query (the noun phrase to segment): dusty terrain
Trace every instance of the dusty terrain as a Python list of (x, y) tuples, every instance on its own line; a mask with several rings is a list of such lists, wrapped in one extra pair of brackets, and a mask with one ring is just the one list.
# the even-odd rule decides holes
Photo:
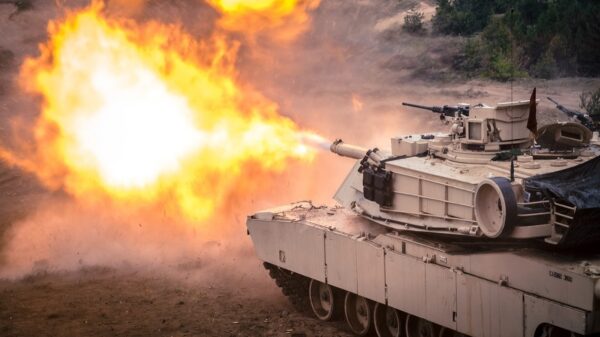
[[(280, 177), (285, 194), (257, 190), (250, 204), (245, 204), (228, 217), (236, 234), (234, 238), (224, 235), (206, 247), (207, 255), (193, 255), (176, 263), (160, 267), (129, 265), (125, 256), (115, 265), (88, 265), (62, 270), (52, 267), (52, 261), (39, 260), (25, 277), (0, 279), (0, 336), (349, 336), (342, 323), (324, 324), (304, 314), (295, 312), (255, 257), (244, 227), (244, 215), (254, 209), (301, 199), (314, 199), (326, 203), (352, 163), (323, 153), (311, 167), (299, 169)], [(319, 132), (329, 138), (340, 138), (367, 146), (386, 145), (390, 135), (443, 129), (436, 117), (425, 111), (407, 110), (400, 105), (402, 101), (436, 104), (470, 103), (528, 99), (531, 88), (537, 85), (541, 121), (564, 119), (544, 97), (549, 94), (571, 108), (576, 108), (580, 91), (600, 87), (599, 79), (519, 80), (512, 84), (477, 80), (465, 80), (452, 74), (447, 54), (456, 48), (459, 38), (410, 36), (402, 32), (398, 25), (402, 12), (419, 1), (332, 1), (325, 1), (314, 13), (313, 28), (291, 48), (269, 49), (277, 59), (257, 59), (249, 52), (240, 61), (240, 74), (281, 106), (282, 112), (292, 117), (301, 125)], [(13, 117), (34, 118), (39, 108), (37, 99), (21, 93), (15, 81), (23, 58), (37, 53), (37, 44), (46, 40), (46, 22), (60, 13), (53, 1), (40, 1), (30, 9), (20, 12), (11, 4), (0, 4), (0, 137), (5, 140), (10, 136), (9, 124)], [(14, 227), (36, 210), (38, 204), (61, 193), (44, 189), (32, 175), (0, 163), (0, 271), (4, 266), (4, 255)], [(145, 15), (165, 20), (181, 20), (191, 32), (200, 38), (216, 15), (196, 0), (177, 0), (170, 7), (153, 0)], [(433, 2), (425, 1), (421, 5), (429, 16)]]
[[(221, 283), (195, 282), (148, 273), (94, 268), (73, 272), (30, 276), (18, 282), (0, 281), (0, 335), (5, 336), (320, 336), (349, 336), (340, 324), (323, 325), (317, 320), (296, 312), (293, 309), (270, 281), (263, 278), (240, 281), (236, 279)], [(262, 268), (256, 262), (246, 261), (255, 264), (257, 269)]]

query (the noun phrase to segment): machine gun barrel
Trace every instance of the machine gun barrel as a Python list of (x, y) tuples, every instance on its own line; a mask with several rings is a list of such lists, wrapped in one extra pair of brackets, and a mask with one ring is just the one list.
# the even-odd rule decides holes
[(445, 106), (427, 106), (416, 104), (406, 102), (402, 102), (402, 106), (403, 105), (431, 111), (435, 113), (441, 113), (440, 117), (442, 120), (444, 116), (454, 117), (457, 112), (465, 116), (469, 116), (469, 109), (467, 105), (467, 107), (455, 106), (443, 105)]
[(582, 113), (568, 109), (550, 97), (547, 97), (548, 100), (555, 104), (557, 109), (568, 115), (570, 117), (576, 116), (583, 115)]
[(557, 109), (561, 111), (570, 117), (574, 117), (583, 125), (592, 131), (598, 131), (598, 126), (592, 118), (584, 113), (574, 110), (569, 109), (560, 104), (556, 101), (550, 97), (547, 97), (548, 100), (555, 104)]
[(547, 96), (547, 99), (553, 103), (558, 106), (560, 106), (560, 104), (556, 101), (550, 97)]
[(426, 110), (429, 110), (433, 112), (442, 112), (441, 109), (441, 107), (431, 106), (427, 106), (416, 104), (404, 102), (402, 102), (402, 105), (407, 106), (413, 107)]

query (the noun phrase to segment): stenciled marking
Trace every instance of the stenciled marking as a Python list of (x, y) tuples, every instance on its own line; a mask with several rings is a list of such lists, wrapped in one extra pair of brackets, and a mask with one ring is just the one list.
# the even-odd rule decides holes
[(573, 278), (571, 276), (555, 271), (550, 270), (549, 273), (550, 276), (555, 278), (569, 282), (573, 282)]

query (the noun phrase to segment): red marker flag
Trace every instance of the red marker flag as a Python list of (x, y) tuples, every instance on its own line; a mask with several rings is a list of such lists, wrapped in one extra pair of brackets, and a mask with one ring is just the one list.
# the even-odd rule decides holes
[(536, 138), (537, 136), (537, 128), (536, 107), (536, 88), (534, 88), (530, 99), (529, 114), (528, 120), (527, 123), (527, 128), (533, 133)]

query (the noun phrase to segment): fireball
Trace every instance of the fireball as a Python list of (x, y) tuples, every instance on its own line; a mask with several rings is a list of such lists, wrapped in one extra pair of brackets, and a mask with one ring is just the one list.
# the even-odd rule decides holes
[[(129, 20), (109, 18), (103, 12), (103, 4), (96, 2), (81, 11), (67, 13), (64, 19), (49, 23), (49, 41), (40, 46), (40, 55), (26, 60), (22, 69), (21, 81), (28, 91), (41, 97), (44, 105), (35, 125), (33, 148), (3, 150), (4, 157), (35, 173), (44, 184), (53, 189), (61, 188), (79, 200), (112, 200), (129, 206), (154, 207), (171, 210), (189, 219), (205, 220), (226, 203), (232, 191), (245, 191), (251, 184), (258, 185), (271, 173), (282, 171), (290, 160), (310, 161), (314, 152), (302, 142), (305, 137), (319, 137), (300, 129), (294, 122), (278, 113), (278, 107), (251, 87), (239, 82), (235, 69), (235, 58), (239, 44), (216, 32), (208, 41), (197, 41), (178, 26), (152, 22), (141, 24)], [(297, 1), (248, 1), (224, 0), (210, 2), (225, 13), (264, 12), (269, 10), (274, 14), (273, 23), (296, 13)]]
[(252, 40), (257, 33), (268, 32), (270, 38), (277, 40), (279, 42), (288, 42), (292, 40), (307, 29), (310, 21), (309, 12), (319, 6), (321, 0), (209, 0), (207, 2), (217, 9), (222, 15), (219, 23), (222, 28), (228, 31), (239, 32), (246, 34)]

